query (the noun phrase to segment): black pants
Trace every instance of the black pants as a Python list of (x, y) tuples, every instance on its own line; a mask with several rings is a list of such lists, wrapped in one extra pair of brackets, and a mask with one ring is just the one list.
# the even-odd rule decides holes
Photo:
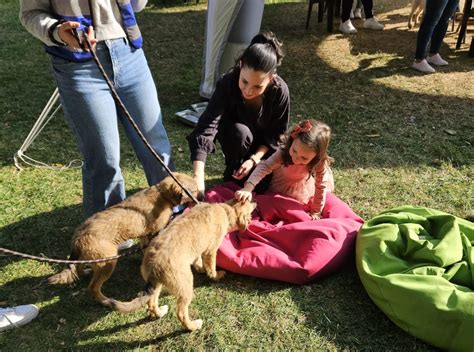
[[(350, 12), (352, 8), (353, 2), (353, 0), (344, 0), (342, 1), (341, 22), (343, 22), (347, 21), (350, 17)], [(373, 16), (372, 9), (373, 11), (373, 0), (362, 0), (362, 3), (364, 7), (364, 12), (366, 19), (372, 18)]]
[[(237, 180), (232, 177), (233, 172), (238, 169), (244, 161), (250, 158), (250, 156), (256, 152), (258, 145), (254, 141), (254, 137), (252, 132), (245, 124), (237, 123), (220, 124), (217, 138), (223, 151), (226, 165), (223, 176), (223, 181), (233, 181), (242, 187), (253, 169), (245, 179)], [(255, 189), (256, 193), (263, 193), (268, 187), (271, 179), (271, 175), (268, 175), (259, 183)], [(273, 149), (265, 154), (264, 159), (268, 158), (273, 153)]]

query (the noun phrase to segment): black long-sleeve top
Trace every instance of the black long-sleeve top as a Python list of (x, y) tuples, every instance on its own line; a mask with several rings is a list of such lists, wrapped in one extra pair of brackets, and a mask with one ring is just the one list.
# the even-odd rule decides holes
[(214, 141), (219, 128), (224, 119), (228, 122), (245, 124), (251, 131), (254, 137), (253, 145), (265, 145), (271, 149), (276, 150), (278, 141), (281, 135), (287, 130), (289, 122), (290, 103), (289, 92), (287, 85), (282, 78), (276, 75), (263, 94), (263, 101), (261, 111), (256, 111), (245, 105), (241, 92), (238, 85), (240, 69), (236, 68), (231, 72), (223, 76), (217, 83), (215, 91), (210, 100), (206, 110), (202, 114), (194, 131), (186, 137), (189, 144), (192, 161), (199, 160), (205, 162), (208, 154), (214, 152), (215, 148)]

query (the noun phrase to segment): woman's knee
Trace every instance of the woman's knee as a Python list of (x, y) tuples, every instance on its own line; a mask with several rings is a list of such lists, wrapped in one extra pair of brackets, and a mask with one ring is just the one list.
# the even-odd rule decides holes
[(253, 135), (249, 127), (244, 124), (239, 123), (235, 123), (232, 127), (232, 133), (230, 133), (229, 137), (230, 137), (233, 143), (238, 143), (245, 146), (250, 147), (253, 141)]

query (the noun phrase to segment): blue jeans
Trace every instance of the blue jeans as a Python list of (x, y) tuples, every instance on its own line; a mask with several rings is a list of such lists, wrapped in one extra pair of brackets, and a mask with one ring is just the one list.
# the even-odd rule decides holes
[[(120, 165), (120, 145), (118, 121), (120, 121), (143, 167), (149, 185), (157, 184), (168, 174), (146, 147), (123, 113), (116, 104), (104, 79), (101, 75), (94, 61), (78, 63), (51, 56), (54, 75), (59, 89), (61, 102), (65, 117), (76, 137), (78, 145), (84, 161), (82, 172), (83, 184), (83, 202), (85, 213), (89, 216), (121, 201), (125, 198), (125, 187)], [(172, 169), (171, 148), (162, 120), (162, 116), (157, 93), (143, 50), (131, 48), (123, 38), (98, 43), (97, 48), (98, 57), (124, 104), (146, 138), (165, 163)]]
[(424, 59), (427, 55), (428, 45), (430, 44), (429, 54), (437, 54), (439, 51), (446, 33), (449, 21), (459, 3), (459, 0), (426, 0), (426, 6), (425, 13), (417, 35), (417, 41), (415, 59)]

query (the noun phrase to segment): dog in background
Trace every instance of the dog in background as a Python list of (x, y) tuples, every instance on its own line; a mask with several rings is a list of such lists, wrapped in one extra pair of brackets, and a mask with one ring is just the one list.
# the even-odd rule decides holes
[(411, 11), (409, 17), (408, 24), (408, 28), (411, 29), (412, 27), (412, 20), (414, 23), (413, 27), (415, 27), (420, 23), (425, 10), (426, 4), (426, 0), (412, 0), (412, 4)]
[[(110, 257), (118, 254), (118, 245), (128, 239), (141, 238), (146, 244), (148, 239), (155, 235), (167, 225), (173, 212), (173, 206), (189, 203), (193, 201), (169, 175), (158, 184), (136, 193), (123, 201), (92, 216), (76, 229), (72, 239), (72, 250), (70, 260), (89, 260)], [(89, 289), (95, 298), (102, 304), (107, 306), (108, 299), (101, 291), (102, 286), (111, 276), (115, 268), (117, 260), (91, 264), (92, 270), (92, 277), (89, 285)], [(50, 284), (70, 284), (77, 280), (80, 275), (84, 275), (84, 268), (82, 264), (73, 265), (59, 273), (52, 276), (48, 279)], [(184, 174), (174, 173), (174, 175), (194, 197), (201, 196), (196, 183), (192, 177)]]
[(203, 322), (199, 319), (192, 321), (189, 317), (188, 309), (193, 296), (193, 277), (191, 265), (199, 272), (206, 272), (209, 277), (214, 280), (219, 280), (225, 275), (225, 271), (216, 271), (216, 253), (225, 235), (229, 232), (236, 230), (244, 230), (250, 222), (252, 213), (255, 208), (255, 203), (231, 200), (226, 203), (202, 203), (194, 207), (174, 221), (155, 238), (151, 241), (145, 252), (141, 268), (141, 272), (146, 284), (145, 294), (129, 302), (122, 302), (111, 300), (110, 306), (119, 311), (127, 313), (135, 311), (148, 302), (148, 310), (153, 317), (163, 317), (168, 311), (168, 305), (158, 307), (158, 299), (163, 286), (173, 295), (177, 298), (177, 316), (184, 328), (193, 331), (201, 328)]

